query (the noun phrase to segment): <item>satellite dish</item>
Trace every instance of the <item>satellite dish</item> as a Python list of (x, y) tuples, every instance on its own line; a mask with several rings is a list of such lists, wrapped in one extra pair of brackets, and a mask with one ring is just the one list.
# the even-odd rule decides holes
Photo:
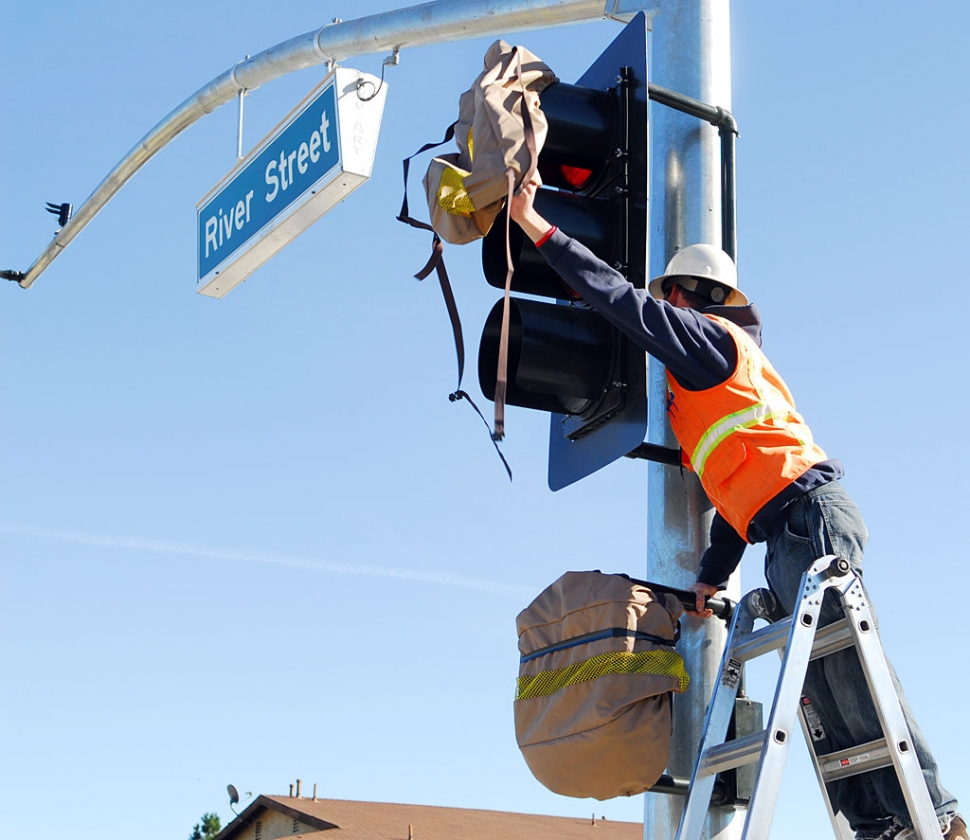
[(234, 785), (230, 784), (227, 787), (227, 791), (229, 795), (230, 799), (230, 806), (237, 804), (239, 801), (239, 795), (237, 790)]

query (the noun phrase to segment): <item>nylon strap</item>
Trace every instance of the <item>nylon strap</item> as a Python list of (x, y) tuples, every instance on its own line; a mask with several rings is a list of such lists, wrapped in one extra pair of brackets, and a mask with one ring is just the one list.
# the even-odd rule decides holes
[(420, 221), (410, 216), (408, 204), (408, 178), (411, 159), (431, 149), (449, 142), (454, 136), (457, 120), (448, 127), (442, 140), (435, 143), (427, 143), (416, 152), (403, 160), (403, 169), (404, 191), (401, 210), (396, 219), (417, 228), (434, 232), (433, 228), (428, 224)]
[(511, 283), (514, 270), (510, 244), (510, 206), (514, 195), (518, 193), (521, 187), (530, 183), (537, 169), (538, 155), (534, 129), (525, 96), (526, 90), (522, 78), (521, 55), (516, 47), (516, 76), (521, 88), (520, 111), (522, 119), (524, 140), (530, 157), (529, 166), (517, 189), (515, 182), (515, 171), (511, 166), (506, 169), (506, 175), (508, 186), (506, 203), (505, 228), (507, 267), (499, 342), (494, 399), (494, 423), (492, 435), (493, 441), (499, 441), (504, 438), (505, 428), (505, 408), (507, 392), (508, 370), (508, 351)]
[(512, 199), (515, 185), (515, 172), (510, 166), (505, 172), (508, 185), (507, 198), (507, 209), (505, 215), (505, 227), (507, 270), (505, 284), (497, 361), (496, 380), (494, 395), (494, 425), (492, 435), (493, 441), (501, 441), (504, 437), (505, 424), (504, 419), (507, 390), (509, 323), (511, 281), (514, 271), (510, 247), (510, 214), (508, 206)]
[(678, 623), (675, 639), (668, 639), (641, 631), (615, 627), (593, 632), (561, 641), (536, 650), (520, 657), (520, 664), (550, 653), (610, 638), (632, 638), (636, 640), (649, 642), (668, 647), (674, 647), (679, 639), (680, 628)]
[(513, 476), (509, 464), (498, 446), (497, 440), (482, 413), (470, 396), (461, 387), (463, 377), (465, 357), (463, 335), (459, 314), (451, 283), (447, 273), (443, 257), (443, 244), (439, 236), (430, 225), (412, 217), (409, 212), (407, 191), (410, 162), (412, 158), (453, 139), (456, 122), (450, 125), (441, 141), (427, 144), (403, 161), (404, 194), (398, 220), (415, 228), (429, 231), (433, 233), (432, 252), (425, 266), (413, 276), (421, 282), (434, 270), (437, 276), (451, 324), (456, 352), (458, 371), (457, 387), (449, 396), (449, 400), (455, 402), (465, 399), (482, 420), (490, 434), (493, 445), (511, 481)]

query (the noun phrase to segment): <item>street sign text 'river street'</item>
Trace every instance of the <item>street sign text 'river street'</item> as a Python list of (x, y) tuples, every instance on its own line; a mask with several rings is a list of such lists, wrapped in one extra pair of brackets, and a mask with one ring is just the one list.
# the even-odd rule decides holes
[(387, 86), (374, 77), (348, 68), (336, 68), (284, 120), (219, 182), (197, 205), (198, 268), (199, 292), (212, 297), (222, 297), (371, 176)]

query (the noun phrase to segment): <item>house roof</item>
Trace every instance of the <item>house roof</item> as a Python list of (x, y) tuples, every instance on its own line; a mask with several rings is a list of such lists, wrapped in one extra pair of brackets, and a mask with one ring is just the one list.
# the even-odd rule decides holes
[(433, 806), (302, 798), (285, 796), (260, 796), (218, 835), (217, 840), (231, 840), (268, 809), (298, 820), (311, 829), (300, 837), (315, 840), (408, 840), (410, 827), (412, 840), (642, 840), (643, 824), (580, 818), (558, 817)]

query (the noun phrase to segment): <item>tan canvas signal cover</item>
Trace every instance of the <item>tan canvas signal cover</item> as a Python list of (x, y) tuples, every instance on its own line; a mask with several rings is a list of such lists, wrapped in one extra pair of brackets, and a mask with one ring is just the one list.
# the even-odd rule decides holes
[(667, 765), (671, 729), (671, 692), (684, 692), (690, 681), (674, 648), (682, 608), (675, 596), (656, 593), (622, 576), (590, 572), (568, 572), (539, 595), (517, 618), (521, 659), (514, 711), (517, 742), (534, 776), (549, 789), (563, 795), (601, 799), (641, 793), (655, 784)]
[(484, 70), (459, 100), (459, 115), (454, 134), (460, 152), (440, 156), (432, 160), (424, 179), (432, 227), (446, 242), (464, 244), (483, 237), (503, 208), (508, 189), (506, 169), (514, 170), (516, 187), (530, 166), (531, 156), (526, 142), (521, 109), (524, 105), (530, 116), (538, 152), (542, 147), (549, 127), (540, 107), (539, 95), (546, 87), (559, 81), (551, 69), (529, 50), (499, 40), (492, 44), (484, 56)]

